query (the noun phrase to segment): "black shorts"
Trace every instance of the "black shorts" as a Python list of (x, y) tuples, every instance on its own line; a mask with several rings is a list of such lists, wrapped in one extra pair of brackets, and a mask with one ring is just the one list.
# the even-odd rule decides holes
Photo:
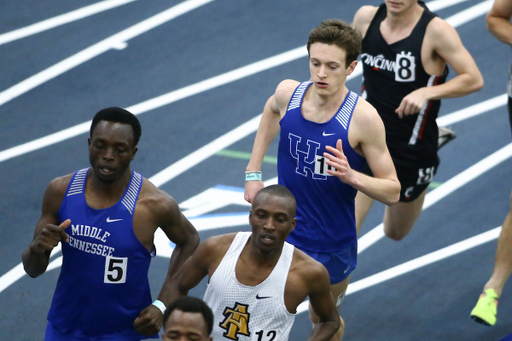
[[(439, 158), (436, 163), (431, 165), (419, 167), (403, 166), (395, 165), (396, 172), (401, 186), (400, 197), (399, 202), (410, 202), (416, 199), (429, 185), (437, 171), (439, 164)], [(369, 167), (366, 163), (362, 171), (366, 175), (373, 176)]]

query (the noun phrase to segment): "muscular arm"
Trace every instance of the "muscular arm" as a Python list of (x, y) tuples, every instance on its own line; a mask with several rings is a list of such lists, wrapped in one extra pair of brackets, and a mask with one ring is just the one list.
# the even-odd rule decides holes
[(512, 16), (512, 0), (495, 0), (493, 6), (489, 12), (486, 17), (486, 24), (487, 28), (492, 35), (505, 44), (512, 45), (512, 25), (510, 21)]
[(68, 184), (70, 180), (69, 176), (55, 179), (48, 185), (44, 194), (42, 206), (42, 213), (36, 226), (34, 236), (32, 241), (28, 248), (22, 253), (22, 261), (26, 272), (29, 276), (34, 278), (44, 273), (49, 263), (49, 259), (52, 249), (57, 246), (59, 242), (68, 240), (65, 230), (69, 225), (71, 221), (67, 220), (58, 226), (59, 222), (58, 211)]
[(209, 238), (199, 245), (195, 252), (184, 264), (177, 274), (175, 279), (169, 288), (168, 294), (171, 302), (182, 296), (186, 296), (189, 290), (198, 285), (203, 278), (209, 274), (212, 275), (216, 267), (222, 258), (223, 252), (219, 253), (219, 248), (226, 243), (223, 242), (225, 236), (218, 236)]
[(473, 92), (478, 91), (483, 87), (483, 78), (475, 62), (472, 57), (463, 45), (458, 34), (454, 28), (442, 19), (438, 18), (434, 18), (428, 26), (425, 37), (424, 44), (428, 44), (428, 50), (432, 51), (424, 65), (441, 61), (445, 61), (458, 75), (444, 84), (421, 88), (404, 97), (396, 113), (400, 116), (413, 114), (419, 112), (428, 100), (434, 100), (446, 98), (452, 98), (464, 96)]
[(315, 313), (319, 318), (319, 323), (315, 325), (307, 340), (310, 341), (326, 341), (331, 339), (332, 337), (340, 327), (340, 319), (335, 306), (334, 300), (330, 291), (330, 282), (327, 270), (319, 264), (313, 269), (315, 270), (308, 271), (307, 283), (309, 284), (309, 297), (310, 303)]
[[(256, 135), (250, 160), (245, 171), (260, 171), (263, 159), (270, 145), (277, 135), (280, 129), (279, 123), (284, 114), (287, 105), (295, 88), (299, 82), (289, 80), (285, 80), (279, 84), (274, 94), (267, 101), (265, 105), (260, 123)], [(244, 199), (251, 203), (256, 194), (263, 186), (263, 181), (248, 181), (245, 185), (245, 190)]]
[(374, 108), (362, 99), (360, 98), (349, 129), (349, 139), (355, 150), (361, 153), (365, 157), (374, 176), (372, 177), (356, 171), (351, 168), (346, 157), (343, 152), (342, 147), (341, 140), (339, 140), (336, 148), (326, 146), (328, 152), (323, 154), (327, 158), (326, 163), (336, 169), (334, 170), (327, 170), (329, 174), (336, 176), (343, 182), (348, 184), (372, 198), (381, 202), (387, 205), (391, 205), (395, 203), (399, 200), (400, 186), (393, 163), (386, 144), (384, 126), (380, 117)]
[(187, 259), (192, 256), (199, 243), (199, 236), (196, 230), (184, 215), (180, 211), (176, 202), (173, 209), (174, 213), (174, 219), (173, 223), (165, 226), (160, 226), (170, 240), (176, 245), (171, 257), (168, 270), (167, 276), (158, 298), (167, 305), (171, 300), (167, 296), (168, 289), (172, 279)]
[[(152, 184), (148, 182), (147, 185), (151, 194), (146, 198), (141, 199), (138, 203), (138, 208), (137, 220), (142, 219), (147, 219), (146, 222), (137, 221), (137, 225), (142, 224), (148, 224), (153, 218), (155, 226), (159, 226), (169, 239), (171, 241), (176, 244), (175, 248), (170, 259), (167, 275), (158, 297), (167, 307), (171, 300), (169, 293), (173, 278), (185, 261), (193, 254), (199, 243), (199, 237), (197, 231), (188, 220), (181, 212), (175, 200), (166, 193), (158, 189)], [(158, 332), (162, 324), (163, 315), (159, 309), (152, 305), (150, 305), (140, 312), (139, 317), (135, 320), (134, 325), (136, 331), (144, 335), (149, 336)]]

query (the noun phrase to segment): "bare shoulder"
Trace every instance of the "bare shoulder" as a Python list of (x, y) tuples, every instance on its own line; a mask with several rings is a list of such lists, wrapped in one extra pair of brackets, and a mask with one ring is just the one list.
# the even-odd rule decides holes
[(69, 184), (72, 178), (73, 174), (74, 173), (62, 176), (61, 176), (54, 179), (48, 184), (44, 193), (42, 204), (42, 216), (49, 216), (53, 217), (52, 220), (56, 220), (52, 223), (58, 223), (58, 218), (57, 213), (61, 205)]
[(287, 79), (280, 82), (277, 87), (274, 95), (275, 97), (276, 103), (280, 108), (284, 106), (287, 106), (292, 96), (294, 91), (300, 83), (297, 81), (289, 79)]
[(361, 97), (359, 97), (358, 101), (353, 114), (351, 123), (350, 127), (356, 127), (366, 129), (382, 125), (382, 120), (379, 115), (377, 111), (371, 104)]
[(139, 196), (139, 202), (142, 201), (149, 203), (153, 206), (163, 205), (165, 207), (169, 208), (170, 206), (175, 207), (173, 206), (178, 206), (174, 198), (172, 197), (166, 192), (156, 187), (152, 182), (145, 178), (143, 178), (143, 182), (141, 190)]
[(362, 6), (356, 13), (354, 16), (352, 25), (355, 29), (361, 33), (363, 37), (364, 37), (369, 26), (379, 7), (371, 6)]
[(219, 235), (207, 238), (204, 242), (201, 243), (196, 252), (199, 257), (205, 258), (205, 257), (212, 261), (212, 263), (219, 263), (224, 256), (228, 250), (235, 237), (237, 233), (231, 233), (227, 234)]
[(46, 189), (45, 196), (49, 195), (52, 197), (58, 197), (63, 198), (66, 192), (68, 186), (71, 180), (74, 173), (73, 173), (55, 178), (49, 183)]
[(433, 45), (443, 46), (443, 44), (450, 44), (459, 42), (460, 40), (459, 36), (457, 32), (454, 27), (444, 20), (438, 17), (434, 17), (429, 23), (426, 30), (425, 37), (428, 41), (433, 43)]
[(144, 178), (137, 203), (137, 210), (145, 215), (151, 215), (152, 219), (159, 223), (166, 225), (170, 219), (179, 215), (180, 213), (179, 207), (174, 198), (164, 191), (159, 189), (152, 183), (148, 179)]

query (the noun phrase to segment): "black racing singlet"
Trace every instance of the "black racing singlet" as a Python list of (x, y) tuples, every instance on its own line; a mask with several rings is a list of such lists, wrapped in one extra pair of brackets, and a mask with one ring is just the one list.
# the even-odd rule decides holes
[(379, 8), (370, 25), (362, 42), (363, 83), (362, 96), (377, 109), (385, 125), (388, 148), (395, 164), (406, 166), (419, 166), (437, 164), (437, 144), (438, 132), (436, 120), (440, 105), (440, 100), (428, 101), (419, 113), (400, 119), (395, 112), (404, 97), (418, 88), (436, 85), (444, 83), (448, 74), (447, 66), (442, 76), (434, 76), (427, 74), (423, 67), (421, 59), (421, 49), (427, 26), (437, 15), (429, 11), (423, 2), (419, 1), (420, 5), (424, 7), (424, 11), (420, 19), (409, 36), (397, 42), (388, 45), (382, 36), (380, 30), (380, 24), (386, 17), (386, 7), (383, 3)]

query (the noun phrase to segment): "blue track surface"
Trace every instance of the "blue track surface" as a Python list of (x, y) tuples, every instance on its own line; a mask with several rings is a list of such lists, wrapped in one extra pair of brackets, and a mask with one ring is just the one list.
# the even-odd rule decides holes
[[(126, 46), (118, 42), (102, 53), (0, 103), (0, 155), (20, 145), (90, 120), (99, 109), (109, 106), (129, 107), (305, 45), (310, 30), (323, 20), (335, 17), (350, 22), (358, 7), (364, 4), (379, 5), (381, 0), (353, 1), (334, 1), (216, 0), (198, 7), (126, 41)], [(492, 329), (479, 325), (469, 319), (469, 314), (492, 270), (496, 244), (493, 240), (348, 295), (340, 311), (346, 323), (345, 340), (500, 340), (512, 331), (512, 291), (507, 284), (500, 300), (498, 322)], [(308, 80), (309, 75), (307, 57), (301, 58), (174, 100), (140, 115), (143, 132), (133, 168), (149, 178), (260, 114), (267, 99), (282, 79)], [(500, 226), (508, 210), (512, 178), (512, 160), (506, 159), (424, 210), (409, 236), (399, 243), (381, 239), (360, 254), (357, 268), (351, 278), (352, 283)], [(20, 264), (20, 255), (31, 241), (44, 190), (50, 180), (88, 165), (87, 134), (82, 133), (58, 143), (0, 160), (0, 221), (2, 228), (0, 282), (5, 283), (9, 271)], [(146, 0), (136, 1), (20, 39), (0, 45), (0, 100), (22, 82), (69, 57), (180, 3), (176, 1)], [(512, 142), (505, 105), (451, 125), (459, 137), (439, 151), (442, 161), (435, 180), (442, 184)], [(0, 290), (0, 340), (43, 340), (47, 314), (58, 275), (56, 268), (35, 279), (25, 276)], [(476, 61), (484, 77), (485, 87), (479, 92), (463, 98), (443, 100), (440, 117), (504, 94), (511, 55), (510, 48), (498, 42), (487, 32), (483, 14), (457, 28), (463, 42)], [(233, 186), (235, 192), (244, 185), (243, 174), (247, 160), (219, 155), (214, 155), (188, 167), (161, 186), (180, 203), (218, 185)], [(84, 0), (22, 0), (3, 5), (0, 32), (5, 33), (96, 3)], [(168, 265), (167, 258), (156, 257), (149, 272), (154, 296), (158, 293)], [(307, 312), (297, 316), (290, 340), (305, 340), (310, 330)], [(468, 0), (438, 11), (439, 16), (445, 19), (482, 2), (477, 0)], [(383, 206), (375, 204), (362, 229), (361, 237), (381, 222)], [(250, 154), (254, 132), (224, 148)], [(246, 225), (200, 231), (201, 239), (216, 234), (250, 228)], [(230, 205), (207, 214), (247, 213), (247, 206)], [(265, 180), (276, 176), (276, 165), (267, 162), (263, 169)], [(350, 89), (360, 89), (361, 76), (347, 82)], [(190, 293), (201, 298), (205, 287), (203, 283)], [(275, 143), (267, 154), (276, 157)]]

